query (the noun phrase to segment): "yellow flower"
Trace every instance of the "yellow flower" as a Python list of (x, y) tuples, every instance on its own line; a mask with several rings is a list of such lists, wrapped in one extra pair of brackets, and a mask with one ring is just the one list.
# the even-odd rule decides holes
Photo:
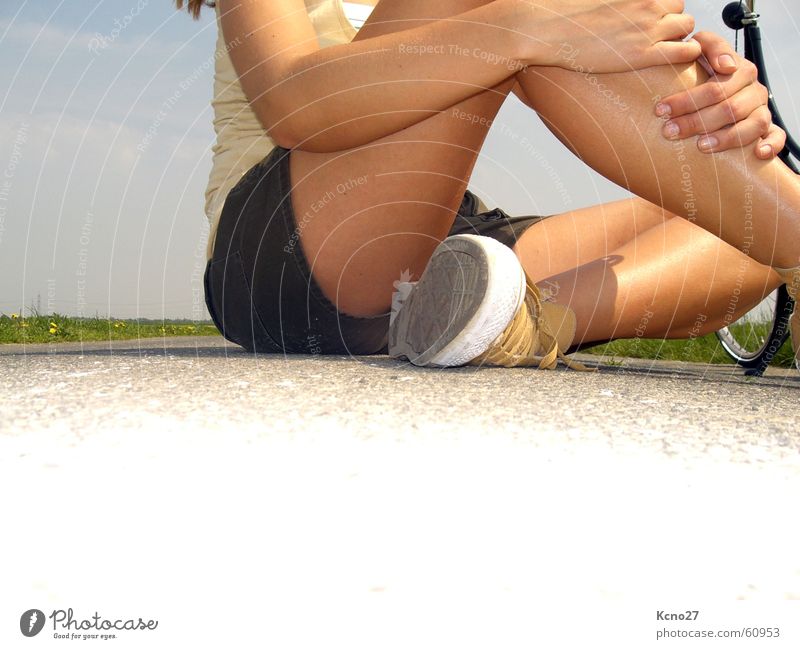
[(11, 315), (11, 319), (18, 319), (19, 317), (20, 316), (16, 313), (12, 313)]
[(50, 327), (49, 332), (51, 334), (56, 334), (57, 332), (57, 328), (55, 327)]

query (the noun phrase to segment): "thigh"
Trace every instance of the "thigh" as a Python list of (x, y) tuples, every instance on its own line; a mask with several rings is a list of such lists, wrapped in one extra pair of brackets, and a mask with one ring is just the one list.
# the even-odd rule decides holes
[(205, 287), (207, 306), (214, 322), (226, 338), (252, 352), (262, 353), (341, 354), (370, 354), (379, 352), (385, 347), (389, 324), (387, 315), (365, 318), (355, 318), (340, 313), (321, 292), (300, 249), (290, 200), (291, 188), (288, 183), (290, 151), (277, 146), (269, 155), (251, 169), (228, 194), (220, 217), (214, 250), (205, 275)]
[(675, 217), (662, 208), (642, 199), (636, 197), (579, 209), (548, 217), (523, 233), (513, 247), (527, 273), (535, 282), (565, 272), (609, 255), (615, 250), (633, 240), (642, 233)]
[[(418, 278), (437, 243), (446, 237), (491, 122), (514, 82), (512, 78), (500, 86), (482, 92), (411, 127), (361, 147), (333, 153), (292, 152), (290, 167), (292, 199), (302, 246), (314, 276), (326, 296), (344, 313), (367, 317), (388, 310), (394, 283), (404, 271)], [(464, 11), (483, 3), (467, 0), (433, 3), (416, 0), (382, 0), (356, 38), (362, 38), (408, 27), (408, 18), (415, 22), (436, 19)]]

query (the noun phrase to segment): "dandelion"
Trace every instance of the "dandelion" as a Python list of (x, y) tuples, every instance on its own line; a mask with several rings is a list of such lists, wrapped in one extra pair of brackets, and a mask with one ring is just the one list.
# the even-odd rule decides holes
[(58, 324), (54, 322), (51, 321), (50, 324), (49, 333), (52, 334), (56, 334), (58, 331)]
[(19, 315), (16, 313), (12, 313), (10, 317), (11, 317), (12, 320), (15, 320), (19, 318)]

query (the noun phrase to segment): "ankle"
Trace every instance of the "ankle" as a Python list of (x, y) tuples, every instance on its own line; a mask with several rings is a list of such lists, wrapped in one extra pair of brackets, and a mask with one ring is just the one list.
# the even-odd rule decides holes
[(790, 296), (796, 300), (800, 295), (800, 266), (792, 268), (783, 268), (773, 267), (773, 270), (780, 276), (782, 281), (785, 283)]

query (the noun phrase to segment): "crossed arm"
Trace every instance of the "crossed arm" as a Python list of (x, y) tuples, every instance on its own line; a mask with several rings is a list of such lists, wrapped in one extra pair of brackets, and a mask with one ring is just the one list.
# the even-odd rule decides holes
[[(688, 91), (661, 100), (653, 111), (665, 121), (664, 136), (670, 138), (697, 137), (700, 149), (707, 153), (752, 145), (758, 158), (770, 159), (784, 147), (785, 134), (770, 122), (766, 89), (758, 83), (754, 66), (736, 54), (722, 37), (704, 31), (685, 41), (695, 24), (683, 11), (683, 0), (616, 0), (600, 3), (595, 0), (544, 0), (536, 5), (519, 0), (442, 0), (462, 10), (444, 21), (422, 14), (402, 31), (370, 37), (367, 25), (353, 43), (320, 49), (302, 0), (273, 0), (267, 3), (220, 0), (223, 30), (233, 62), (252, 107), (271, 137), (282, 146), (312, 151), (337, 151), (365, 144), (419, 122), (471, 96), (502, 83), (529, 65), (564, 65), (558, 55), (560, 44), (579, 42), (582, 54), (598, 73), (693, 61), (702, 54), (715, 74), (708, 81)], [(463, 52), (486, 52), (487, 56), (463, 56)]]

